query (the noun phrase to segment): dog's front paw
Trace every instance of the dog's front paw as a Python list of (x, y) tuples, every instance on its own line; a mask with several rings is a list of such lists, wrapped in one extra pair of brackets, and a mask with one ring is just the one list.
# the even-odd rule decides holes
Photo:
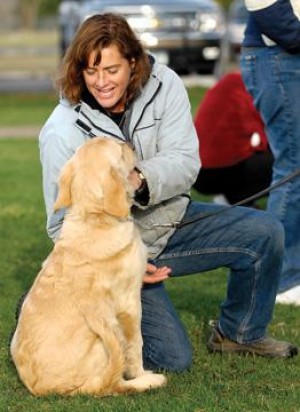
[(167, 381), (167, 380), (166, 376), (162, 374), (154, 373), (147, 371), (145, 371), (145, 378), (148, 384), (149, 389), (161, 387), (166, 385)]
[(124, 388), (128, 393), (141, 392), (139, 393), (149, 390), (162, 387), (166, 385), (167, 381), (166, 377), (162, 374), (158, 374), (149, 372), (149, 371), (143, 373), (143, 374), (133, 379), (124, 381), (123, 382), (124, 387), (120, 389), (124, 392)]
[(130, 380), (145, 374), (146, 373), (142, 366), (138, 367), (135, 367), (131, 366), (132, 367), (127, 367), (126, 371), (125, 371), (124, 375), (127, 380)]

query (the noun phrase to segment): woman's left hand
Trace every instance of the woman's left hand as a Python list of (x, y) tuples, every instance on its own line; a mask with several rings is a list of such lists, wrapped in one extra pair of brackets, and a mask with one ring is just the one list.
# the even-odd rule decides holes
[(148, 263), (147, 265), (146, 272), (144, 276), (143, 281), (145, 284), (153, 284), (164, 281), (164, 280), (168, 279), (171, 272), (171, 268), (166, 267), (166, 266), (159, 268), (152, 264)]

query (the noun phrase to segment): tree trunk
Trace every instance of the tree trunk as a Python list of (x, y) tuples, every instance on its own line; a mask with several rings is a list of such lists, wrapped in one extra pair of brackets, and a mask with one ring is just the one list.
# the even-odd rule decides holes
[(36, 25), (41, 0), (19, 0), (20, 16), (20, 18), (21, 28), (26, 29), (34, 29)]

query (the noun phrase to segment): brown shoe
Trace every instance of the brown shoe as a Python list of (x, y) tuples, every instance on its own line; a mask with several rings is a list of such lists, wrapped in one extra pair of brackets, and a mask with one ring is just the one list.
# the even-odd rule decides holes
[(267, 337), (261, 340), (252, 343), (248, 343), (240, 344), (234, 341), (232, 341), (222, 335), (217, 326), (215, 325), (212, 330), (212, 334), (207, 344), (207, 349), (211, 352), (229, 353), (246, 354), (256, 355), (261, 356), (273, 358), (289, 358), (298, 355), (298, 347), (288, 342), (276, 340), (270, 337)]

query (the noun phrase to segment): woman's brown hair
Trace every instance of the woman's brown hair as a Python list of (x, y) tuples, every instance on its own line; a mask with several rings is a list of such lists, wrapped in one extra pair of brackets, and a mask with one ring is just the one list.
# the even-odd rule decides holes
[(135, 59), (135, 67), (127, 91), (127, 98), (128, 102), (132, 101), (149, 78), (151, 70), (151, 66), (147, 55), (140, 42), (124, 17), (120, 15), (111, 13), (105, 13), (92, 16), (83, 22), (79, 28), (62, 61), (61, 67), (56, 81), (56, 85), (60, 93), (73, 104), (79, 103), (85, 86), (82, 71), (88, 67), (88, 61), (91, 53), (95, 51), (96, 55), (95, 64), (99, 64), (101, 60), (101, 50), (112, 45), (116, 45), (122, 56), (130, 62)]

